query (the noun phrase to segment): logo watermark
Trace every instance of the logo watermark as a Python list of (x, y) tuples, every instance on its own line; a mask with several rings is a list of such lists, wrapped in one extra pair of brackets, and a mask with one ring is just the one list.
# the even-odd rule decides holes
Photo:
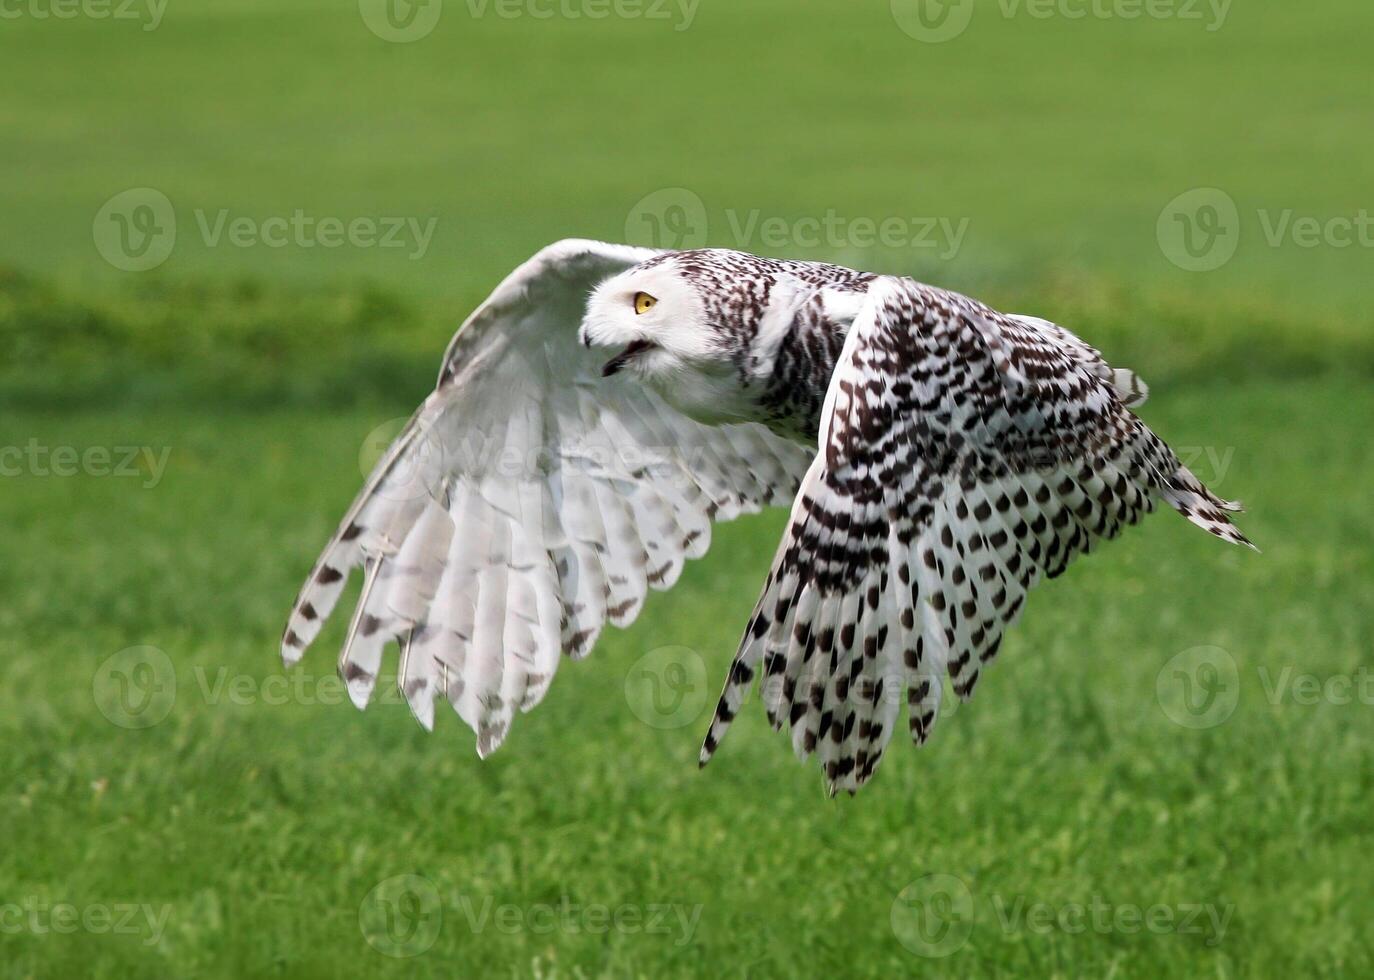
[(384, 955), (395, 958), (409, 958), (426, 952), (438, 938), (443, 922), (443, 903), (437, 888), (428, 878), (412, 874), (404, 874), (388, 878), (377, 884), (365, 897), (359, 908), (359, 927), (367, 944)]
[(1374, 708), (1374, 670), (1361, 663), (1352, 670), (1318, 673), (1289, 664), (1255, 666), (1253, 678), (1241, 672), (1235, 658), (1225, 649), (1215, 646), (1201, 646), (1182, 651), (1167, 662), (1157, 676), (1156, 688), (1158, 702), (1166, 717), (1180, 726), (1192, 729), (1213, 728), (1229, 720), (1239, 705), (1244, 687), (1254, 691), (1256, 682), (1265, 702), (1274, 707), (1360, 706)]
[(1236, 450), (1234, 446), (1219, 447), (1210, 446), (1180, 446), (1174, 448), (1175, 454), (1183, 465), (1206, 485), (1215, 488), (1225, 481), (1234, 460)]
[(224, 243), (236, 248), (266, 247), (271, 249), (300, 248), (406, 249), (408, 259), (422, 260), (428, 250), (438, 223), (438, 217), (362, 216), (347, 219), (329, 216), (316, 216), (298, 208), (289, 215), (270, 216), (261, 220), (247, 215), (231, 216), (229, 209), (220, 209), (212, 214), (200, 208), (192, 212), (205, 247), (214, 248)]
[(894, 898), (890, 911), (890, 926), (899, 943), (911, 953), (926, 958), (944, 958), (956, 953), (965, 946), (979, 923), (993, 925), (1005, 935), (1085, 934), (1114, 935), (1148, 934), (1198, 936), (1208, 948), (1221, 944), (1235, 912), (1235, 904), (1206, 902), (1116, 902), (1096, 893), (1081, 901), (1052, 902), (1032, 901), (1026, 895), (978, 894), (958, 875), (932, 872), (912, 881)]
[(645, 724), (658, 729), (678, 729), (697, 721), (706, 706), (711, 695), (705, 662), (698, 652), (686, 646), (664, 646), (648, 652), (632, 666), (626, 677), (625, 697), (634, 715)]
[(126, 648), (106, 659), (94, 674), (92, 684), (94, 700), (99, 710), (112, 723), (125, 729), (146, 729), (163, 721), (171, 711), (177, 697), (177, 680), (175, 668), (169, 656), (159, 648), (145, 645)]
[(1374, 672), (1362, 664), (1350, 673), (1339, 672), (1322, 675), (1297, 670), (1293, 665), (1285, 665), (1276, 672), (1265, 666), (1257, 667), (1257, 674), (1268, 702), (1274, 706), (1286, 704), (1307, 707), (1321, 705), (1345, 706), (1349, 705), (1374, 706)]
[(1229, 652), (1218, 646), (1198, 646), (1179, 652), (1160, 669), (1156, 679), (1156, 698), (1165, 716), (1182, 727), (1193, 729), (1207, 729), (1221, 724), (1230, 718), (1239, 703), (1240, 677), (1236, 662)]
[(169, 0), (0, 0), (0, 20), (65, 21), (78, 19), (140, 22), (143, 32), (155, 31), (162, 22)]
[(70, 445), (49, 446), (33, 438), (23, 445), (0, 446), (0, 477), (68, 478), (78, 476), (141, 479), (143, 489), (154, 489), (162, 480), (171, 452), (170, 447), (133, 446), (90, 446), (79, 449)]
[[(336, 671), (316, 673), (300, 669), (261, 676), (233, 670), (225, 665), (210, 667), (196, 665), (179, 670), (167, 653), (155, 646), (126, 647), (99, 664), (92, 681), (93, 696), (99, 710), (111, 723), (126, 729), (152, 728), (166, 719), (180, 699), (190, 698), (210, 707), (265, 705), (333, 706), (352, 702), (346, 684)], [(400, 706), (407, 703), (396, 684), (383, 684), (374, 692), (370, 704)]]
[[(197, 665), (190, 670), (194, 694), (208, 706), (224, 705), (243, 706), (259, 704), (271, 706), (298, 705), (304, 706), (317, 705), (332, 706), (351, 702), (346, 682), (334, 671), (320, 675), (299, 669), (260, 677), (252, 674), (231, 671), (228, 667), (221, 666), (210, 669)], [(404, 705), (405, 701), (397, 685), (384, 683), (374, 693), (368, 705)]]
[(1240, 233), (1239, 211), (1234, 200), (1222, 190), (1215, 188), (1197, 188), (1180, 195), (1167, 204), (1158, 217), (1156, 230), (1157, 240), (1165, 257), (1182, 269), (1195, 272), (1211, 271), (1225, 265), (1234, 255), (1239, 245)]
[(51, 902), (44, 898), (31, 895), (18, 902), (0, 902), (0, 934), (65, 935), (84, 933), (96, 935), (122, 935), (143, 936), (142, 945), (155, 946), (161, 940), (172, 911), (172, 905), (125, 902), (77, 904), (67, 902)]
[(433, 32), (442, 14), (443, 0), (358, 0), (360, 17), (371, 32), (383, 40), (394, 43), (409, 43), (423, 39)]
[[(723, 245), (741, 250), (822, 249), (830, 252), (877, 249), (927, 252), (942, 260), (952, 259), (961, 251), (971, 224), (971, 217), (895, 215), (849, 215), (832, 208), (817, 214), (787, 217), (767, 214), (760, 209), (739, 210), (729, 207), (715, 227), (724, 233)], [(625, 241), (638, 245), (677, 250), (705, 247), (712, 227), (705, 202), (695, 192), (681, 187), (659, 189), (641, 198), (628, 212), (625, 224)]]
[[(602, 21), (612, 19), (664, 23), (677, 33), (691, 28), (701, 0), (462, 0), (463, 12), (472, 20), (491, 18), (506, 20), (524, 19), (538, 21)], [(359, 0), (359, 12), (369, 30), (383, 40), (395, 43), (409, 43), (423, 39), (433, 32), (442, 15), (445, 0)], [(456, 0), (448, 0), (456, 7)]]
[(700, 0), (464, 0), (469, 15), (474, 19), (490, 16), (509, 20), (523, 18), (534, 20), (635, 20), (670, 24), (673, 30), (679, 32), (690, 29), (699, 8)]
[[(433, 431), (419, 420), (412, 421), (410, 417), (397, 417), (379, 424), (366, 434), (360, 446), (358, 460), (360, 473), (366, 478), (404, 434), (406, 442), (391, 464), (385, 480), (377, 486), (376, 492), (387, 500), (408, 501), (428, 496), (437, 496), (449, 472), (448, 456), (443, 443)], [(480, 433), (471, 433), (465, 438), (485, 445), (490, 441)]]
[[(878, 668), (870, 665), (839, 690), (828, 689), (824, 702), (835, 723), (846, 723), (849, 712), (880, 714), (883, 708), (900, 710), (903, 703), (922, 716), (935, 711), (932, 724), (956, 714), (965, 703), (954, 691), (958, 678), (951, 679), (943, 670), (937, 677), (923, 677), (905, 667)], [(795, 679), (788, 699), (788, 683), (784, 674), (780, 672), (764, 676), (757, 686), (764, 705), (770, 713), (786, 715), (791, 703), (808, 703), (810, 696), (808, 678)], [(912, 690), (917, 690), (922, 684), (926, 685), (924, 696), (914, 701), (910, 700)], [(851, 677), (851, 667), (847, 664), (840, 673)], [(823, 682), (829, 686), (829, 677)]]
[(381, 954), (398, 959), (419, 956), (434, 946), (446, 923), (477, 936), (491, 930), (504, 935), (639, 935), (665, 938), (678, 948), (692, 943), (703, 909), (702, 904), (621, 902), (616, 904), (578, 901), (565, 894), (555, 902), (516, 903), (499, 902), (491, 895), (477, 897), (455, 890), (444, 892), (429, 879), (415, 874), (401, 874), (386, 879), (370, 890), (359, 907), (359, 927), (367, 944)]
[(93, 221), (92, 234), (96, 250), (109, 264), (122, 271), (141, 272), (158, 267), (170, 256), (175, 245), (177, 233), (175, 210), (168, 196), (153, 188), (142, 187), (127, 190), (113, 196), (98, 211)]
[[(1195, 23), (1208, 33), (1214, 33), (1224, 27), (1233, 0), (997, 0), (995, 13), (1006, 20), (1020, 19), (1044, 21), (1054, 19), (1068, 20), (1171, 21)], [(891, 13), (899, 28), (913, 39), (932, 44), (950, 41), (962, 35), (973, 22), (976, 0), (890, 0)]]
[(926, 958), (941, 958), (952, 954), (964, 946), (973, 930), (975, 912), (972, 892), (962, 878), (955, 875), (938, 873), (924, 875), (904, 887), (893, 900), (890, 911), (890, 926), (899, 943), (910, 952)]
[(910, 37), (928, 43), (942, 43), (958, 37), (970, 26), (974, 12), (974, 0), (890, 0), (891, 13), (899, 28)]
[[(316, 249), (401, 250), (411, 261), (423, 260), (429, 249), (439, 220), (436, 216), (362, 215), (348, 217), (315, 214), (298, 207), (289, 213), (261, 217), (233, 213), (229, 208), (210, 209), (192, 209), (194, 231), (205, 248), (272, 249)], [(135, 188), (114, 195), (97, 211), (91, 231), (97, 252), (112, 266), (122, 271), (141, 272), (157, 268), (171, 256), (178, 240), (178, 215), (168, 196), (153, 188)]]
[(630, 210), (625, 221), (625, 242), (658, 248), (693, 249), (705, 246), (708, 238), (709, 222), (704, 201), (694, 192), (684, 188), (674, 187), (656, 190), (644, 196)]
[(1244, 216), (1233, 198), (1220, 188), (1208, 187), (1189, 190), (1170, 201), (1157, 218), (1156, 236), (1161, 252), (1174, 265), (1189, 272), (1210, 272), (1225, 266), (1234, 258), (1244, 234), (1272, 249), (1291, 247), (1306, 250), (1325, 248), (1337, 250), (1374, 248), (1374, 215), (1364, 208), (1347, 215), (1319, 215), (1300, 213), (1294, 209), (1258, 208), (1253, 214)]
[(1092, 933), (1100, 935), (1180, 935), (1200, 937), (1204, 946), (1215, 948), (1221, 944), (1235, 911), (1235, 904), (1197, 903), (1193, 902), (1140, 904), (1112, 902), (1097, 894), (1082, 902), (1073, 901), (1062, 903), (1030, 902), (1023, 896), (1016, 896), (1009, 901), (1000, 895), (993, 895), (990, 901), (1003, 933), (1043, 935), (1054, 933), (1073, 935)]

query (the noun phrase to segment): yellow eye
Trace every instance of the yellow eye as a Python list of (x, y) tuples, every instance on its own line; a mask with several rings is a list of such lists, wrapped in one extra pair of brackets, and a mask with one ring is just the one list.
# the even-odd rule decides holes
[(637, 292), (634, 297), (634, 308), (637, 315), (641, 315), (646, 312), (657, 304), (658, 300), (653, 296), (644, 292)]

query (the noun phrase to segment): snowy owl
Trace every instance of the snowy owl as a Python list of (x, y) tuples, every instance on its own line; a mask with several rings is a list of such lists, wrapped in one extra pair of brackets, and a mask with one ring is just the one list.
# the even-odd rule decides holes
[(954, 695), (968, 699), (1034, 585), (1164, 502), (1224, 541), (1249, 544), (1226, 515), (1239, 507), (1210, 492), (1131, 410), (1147, 395), (1143, 383), (1065, 329), (1042, 319), (998, 313), (972, 299), (906, 279), (717, 249), (666, 252), (571, 239), (545, 248), (511, 274), (459, 329), (445, 354), (437, 386), (377, 465), (301, 589), (283, 637), (286, 664), (298, 662), (340, 597), (352, 568), (363, 567), (363, 584), (338, 665), (352, 701), (365, 708), (392, 638), (402, 649), (396, 681), (419, 722), (430, 729), (440, 694), (473, 729), (483, 758), (501, 745), (514, 717), (542, 700), (564, 655), (579, 660), (592, 650), (605, 623), (628, 627), (652, 590), (667, 590), (710, 543), (712, 523), (773, 505), (790, 507), (790, 518), (733, 662), (699, 757), (710, 760), (756, 678), (773, 728), (788, 726), (797, 756), (817, 755), (830, 793), (861, 787), (878, 768), (905, 701), (910, 738), (920, 745), (931, 735), (948, 675)]

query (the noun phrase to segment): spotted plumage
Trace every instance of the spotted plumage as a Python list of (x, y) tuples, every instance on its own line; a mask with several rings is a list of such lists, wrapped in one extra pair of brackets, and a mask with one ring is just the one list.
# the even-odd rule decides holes
[(790, 520), (728, 676), (700, 757), (709, 761), (755, 683), (773, 727), (788, 727), (798, 756), (817, 755), (830, 790), (856, 790), (875, 773), (902, 714), (911, 739), (924, 743), (938, 718), (946, 674), (955, 695), (968, 699), (1033, 587), (1165, 501), (1204, 529), (1231, 542), (1248, 543), (1226, 515), (1237, 507), (1212, 495), (1131, 411), (1147, 394), (1144, 385), (1067, 331), (1047, 321), (998, 313), (966, 297), (903, 279), (721, 250), (658, 253), (574, 240), (549, 247), (513, 273), (458, 332), (445, 359), (438, 386), (375, 470), (302, 590), (282, 641), (287, 662), (298, 660), (340, 597), (350, 567), (364, 567), (364, 585), (339, 665), (355, 704), (367, 704), (389, 639), (401, 642), (401, 691), (426, 728), (441, 696), (473, 727), (483, 756), (502, 744), (517, 708), (528, 711), (545, 693), (562, 656), (586, 656), (606, 622), (625, 627), (636, 617), (649, 590), (671, 588), (687, 559), (706, 553), (712, 522), (770, 505), (791, 504)]

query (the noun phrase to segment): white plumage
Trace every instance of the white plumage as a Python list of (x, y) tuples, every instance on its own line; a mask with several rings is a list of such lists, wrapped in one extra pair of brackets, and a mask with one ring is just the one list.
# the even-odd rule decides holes
[(301, 592), (284, 636), (283, 655), (289, 664), (299, 659), (338, 600), (350, 569), (366, 564), (365, 584), (339, 663), (354, 704), (366, 706), (378, 675), (385, 643), (396, 638), (405, 651), (399, 683), (418, 720), (432, 727), (435, 696), (444, 696), (478, 735), (478, 751), (486, 756), (503, 741), (516, 706), (529, 710), (545, 693), (563, 654), (578, 658), (590, 651), (605, 622), (625, 627), (635, 620), (648, 590), (673, 586), (687, 558), (701, 557), (709, 546), (711, 522), (789, 500), (809, 454), (758, 425), (710, 427), (687, 419), (630, 377), (601, 378), (603, 357), (577, 342), (588, 293), (603, 279), (655, 254), (626, 247), (564, 242), (546, 249), (511, 275), (461, 328), (445, 358), (441, 382), (374, 470)]
[(355, 705), (367, 706), (390, 640), (403, 650), (397, 682), (420, 723), (430, 729), (440, 697), (474, 730), (482, 757), (504, 741), (517, 708), (528, 711), (544, 696), (561, 660), (589, 654), (605, 624), (629, 626), (651, 590), (667, 590), (709, 546), (712, 523), (772, 505), (791, 505), (792, 516), (726, 684), (701, 756), (708, 761), (761, 669), (764, 707), (776, 728), (789, 723), (798, 756), (818, 755), (831, 789), (858, 789), (876, 770), (905, 700), (911, 737), (923, 743), (938, 714), (944, 673), (966, 698), (1035, 584), (1164, 500), (1213, 534), (1243, 543), (1219, 500), (1129, 411), (1147, 392), (1134, 373), (1112, 368), (1087, 344), (1048, 321), (1001, 315), (966, 298), (916, 283), (814, 263), (774, 261), (722, 250), (665, 253), (585, 241), (565, 241), (545, 249), (510, 275), (458, 331), (445, 356), (438, 385), (378, 464), (301, 590), (282, 641), (286, 663), (298, 661), (336, 605), (351, 569), (364, 567), (364, 584), (338, 665)]

